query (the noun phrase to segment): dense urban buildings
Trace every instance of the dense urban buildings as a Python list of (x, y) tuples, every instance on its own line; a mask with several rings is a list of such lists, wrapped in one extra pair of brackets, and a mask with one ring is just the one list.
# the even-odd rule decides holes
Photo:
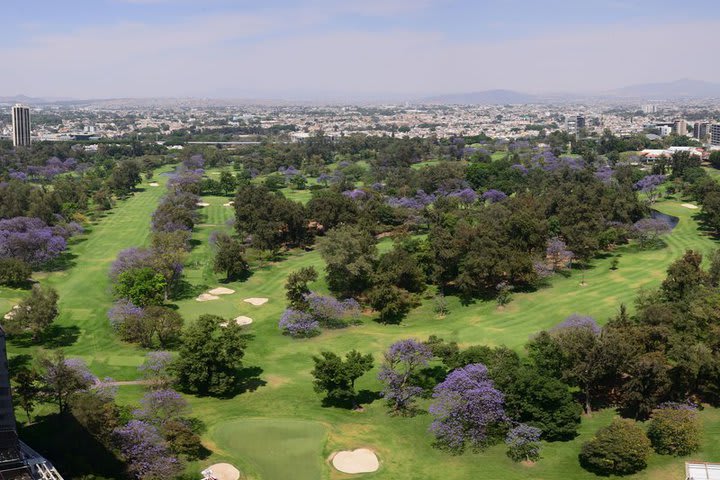
[(710, 128), (711, 142), (710, 140), (711, 145), (716, 146), (720, 146), (720, 124), (713, 124)]
[(31, 145), (31, 132), (30, 109), (22, 105), (18, 104), (12, 107), (13, 144), (17, 147), (19, 146), (26, 147)]

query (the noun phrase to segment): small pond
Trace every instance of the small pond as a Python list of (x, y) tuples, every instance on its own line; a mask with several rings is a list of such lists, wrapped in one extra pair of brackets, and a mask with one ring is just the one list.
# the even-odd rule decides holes
[(677, 226), (679, 222), (679, 218), (674, 216), (663, 213), (656, 210), (651, 210), (650, 215), (652, 219), (661, 220), (668, 224), (671, 229), (673, 229)]

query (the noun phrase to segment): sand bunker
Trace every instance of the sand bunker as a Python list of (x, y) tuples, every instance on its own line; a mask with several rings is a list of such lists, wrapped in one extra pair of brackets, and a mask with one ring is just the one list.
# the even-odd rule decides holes
[[(253, 323), (253, 319), (249, 317), (243, 316), (239, 316), (234, 319), (234, 320), (237, 325), (242, 326), (249, 325), (249, 324)], [(222, 327), (226, 327), (228, 326), (228, 322), (223, 322), (219, 324)]]
[(154, 187), (159, 187), (159, 183), (155, 182), (151, 182), (150, 184), (149, 182), (149, 186)]
[(235, 318), (235, 322), (239, 325), (241, 326), (248, 325), (252, 323), (253, 323), (253, 319), (249, 317), (245, 316), (239, 316)]
[(235, 293), (235, 291), (231, 289), (223, 287), (218, 287), (208, 291), (209, 295), (227, 295)]
[(222, 205), (225, 207), (230, 207), (234, 205), (234, 201), (229, 201), (231, 202), (228, 202)]
[(251, 304), (255, 306), (259, 306), (263, 305), (268, 302), (268, 298), (248, 298), (243, 301)]
[(210, 204), (206, 202), (197, 202), (196, 205), (200, 207), (206, 207), (210, 206)]
[(683, 203), (682, 206), (689, 209), (698, 209), (699, 207), (695, 205), (687, 203)]
[(218, 463), (211, 466), (201, 472), (204, 478), (204, 479), (221, 480), (238, 480), (240, 477), (240, 471), (232, 465), (227, 463)]
[(353, 474), (374, 472), (378, 470), (379, 466), (379, 462), (375, 453), (371, 450), (365, 448), (362, 448), (351, 451), (343, 451), (339, 452), (333, 456), (332, 461), (333, 466), (338, 470), (344, 473)]
[(15, 305), (11, 308), (13, 309), (4, 315), (4, 319), (8, 320), (12, 319), (15, 315), (15, 311), (19, 309), (20, 307), (19, 305)]
[(196, 298), (196, 301), (201, 302), (203, 302), (217, 300), (221, 297), (214, 295), (212, 295), (207, 293), (203, 293)]

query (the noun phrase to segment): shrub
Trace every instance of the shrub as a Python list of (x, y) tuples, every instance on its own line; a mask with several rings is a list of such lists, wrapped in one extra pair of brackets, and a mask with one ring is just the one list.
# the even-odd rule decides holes
[(540, 457), (540, 438), (542, 431), (537, 428), (523, 424), (519, 425), (511, 429), (506, 436), (505, 442), (508, 448), (507, 453), (508, 457), (516, 462), (525, 461), (537, 461)]
[(609, 475), (624, 475), (638, 472), (646, 468), (648, 459), (651, 452), (651, 443), (644, 431), (636, 422), (626, 419), (615, 418), (610, 425), (600, 429), (592, 439), (582, 445), (579, 457), (581, 465), (586, 469), (598, 474)]
[(17, 286), (26, 283), (30, 277), (32, 273), (30, 266), (25, 262), (19, 259), (11, 258), (0, 258), (0, 285), (7, 286)]
[(701, 425), (698, 419), (696, 410), (692, 406), (677, 404), (667, 404), (652, 412), (652, 417), (648, 429), (648, 436), (655, 451), (659, 454), (681, 456), (688, 455), (698, 450), (700, 446)]

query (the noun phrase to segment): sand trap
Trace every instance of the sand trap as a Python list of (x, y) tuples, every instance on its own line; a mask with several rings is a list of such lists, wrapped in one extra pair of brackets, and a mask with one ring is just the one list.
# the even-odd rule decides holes
[(15, 310), (17, 310), (21, 307), (19, 305), (15, 305), (11, 308), (13, 309), (4, 315), (4, 319), (8, 320), (12, 319), (15, 315)]
[(268, 302), (268, 298), (248, 298), (243, 301), (251, 304), (255, 306), (259, 306), (263, 305)]
[(245, 316), (239, 316), (235, 318), (235, 322), (239, 325), (241, 326), (248, 325), (252, 323), (253, 323), (253, 319), (249, 317)]
[(159, 183), (155, 182), (151, 182), (150, 184), (149, 182), (149, 186), (154, 187), (159, 187)]
[(685, 203), (681, 205), (682, 206), (689, 209), (698, 209), (699, 207), (693, 204)]
[(223, 287), (218, 287), (208, 291), (209, 295), (227, 295), (235, 293), (235, 291), (231, 289)]
[[(234, 319), (234, 320), (237, 325), (242, 326), (250, 325), (254, 321), (249, 317), (243, 316), (239, 316)], [(219, 324), (222, 327), (226, 327), (228, 326), (228, 322), (223, 322)]]
[(222, 205), (225, 207), (230, 207), (234, 205), (234, 201), (231, 201)]
[(212, 295), (207, 293), (203, 293), (196, 298), (196, 301), (201, 302), (203, 302), (217, 300), (221, 297), (214, 295)]
[(240, 471), (232, 465), (227, 463), (218, 463), (211, 466), (201, 472), (204, 478), (204, 479), (227, 480), (238, 480), (240, 477)]
[(210, 204), (205, 202), (197, 202), (196, 205), (200, 207), (206, 207), (210, 206)]
[(333, 466), (338, 470), (344, 473), (353, 474), (374, 472), (378, 470), (379, 466), (379, 462), (377, 457), (373, 451), (365, 448), (362, 448), (351, 451), (343, 451), (339, 452), (333, 456), (332, 461)]

